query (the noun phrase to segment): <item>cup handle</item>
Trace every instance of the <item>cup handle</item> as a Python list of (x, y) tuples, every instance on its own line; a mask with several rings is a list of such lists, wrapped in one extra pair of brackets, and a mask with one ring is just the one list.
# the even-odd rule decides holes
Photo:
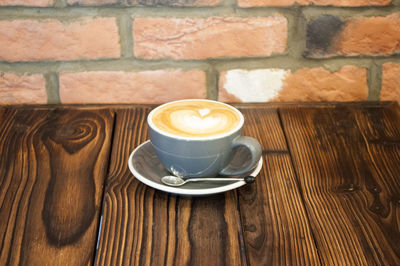
[(237, 170), (233, 170), (229, 169), (229, 167), (222, 169), (219, 173), (219, 174), (229, 176), (233, 176), (245, 174), (252, 170), (256, 163), (258, 163), (260, 159), (262, 154), (262, 150), (260, 145), (258, 141), (255, 139), (251, 137), (243, 136), (238, 136), (232, 143), (232, 148), (240, 147), (241, 146), (246, 147), (249, 151), (251, 155), (251, 159), (247, 166), (245, 168)]

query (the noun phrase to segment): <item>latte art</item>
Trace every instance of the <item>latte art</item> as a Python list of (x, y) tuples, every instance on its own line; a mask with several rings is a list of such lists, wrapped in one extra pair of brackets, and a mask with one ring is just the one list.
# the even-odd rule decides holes
[(228, 132), (238, 126), (241, 120), (239, 114), (232, 108), (224, 104), (218, 102), (197, 100), (191, 100), (187, 101), (183, 101), (175, 102), (159, 107), (154, 113), (152, 117), (152, 122), (157, 128), (170, 134), (188, 137), (207, 137), (222, 134)]

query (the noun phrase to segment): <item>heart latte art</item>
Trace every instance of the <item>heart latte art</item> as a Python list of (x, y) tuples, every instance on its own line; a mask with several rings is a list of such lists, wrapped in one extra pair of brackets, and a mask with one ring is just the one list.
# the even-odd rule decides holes
[(196, 100), (192, 100), (188, 101), (182, 101), (170, 103), (160, 107), (154, 113), (152, 117), (153, 124), (158, 128), (168, 133), (186, 137), (207, 137), (222, 134), (230, 131), (239, 125), (241, 119), (239, 115), (235, 110), (224, 104), (216, 102)]

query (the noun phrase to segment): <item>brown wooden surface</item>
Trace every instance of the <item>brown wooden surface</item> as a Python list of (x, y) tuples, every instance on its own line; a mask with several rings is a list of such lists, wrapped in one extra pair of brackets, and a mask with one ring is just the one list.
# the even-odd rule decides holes
[(263, 167), (254, 184), (239, 189), (239, 203), (246, 249), (246, 255), (249, 265), (319, 265), (317, 250), (315, 246), (300, 193), (297, 186), (296, 178), (291, 161), (284, 134), (281, 127), (277, 109), (273, 108), (249, 108), (242, 111), (246, 119), (246, 123), (243, 134), (257, 138), (261, 143), (263, 150)]
[(308, 108), (289, 108), (280, 110), (281, 116), (299, 181), (300, 188), (303, 192), (305, 203), (322, 262), (327, 265), (335, 264), (358, 265), (400, 265), (400, 206), (399, 202), (400, 184), (400, 130), (398, 113), (393, 111), (392, 107), (380, 108), (333, 107), (316, 109)]
[(102, 196), (103, 183), (107, 169), (112, 127), (112, 114), (108, 111), (90, 111), (84, 112), (69, 110), (24, 110), (6, 109), (0, 116), (0, 240), (0, 265), (89, 265), (93, 260)]
[(154, 190), (135, 179), (128, 169), (127, 160), (133, 149), (148, 139), (146, 117), (152, 106), (73, 106), (0, 108), (0, 265), (86, 265), (94, 263), (98, 265), (340, 265), (400, 265), (400, 110), (398, 105), (387, 103), (313, 104), (239, 104), (246, 118), (244, 134), (257, 138), (263, 146), (263, 167), (255, 183), (226, 193), (205, 197), (182, 197)]
[(176, 264), (207, 265), (236, 265), (241, 264), (240, 230), (234, 191), (210, 197), (191, 198), (187, 197), (180, 197), (157, 191), (141, 183), (132, 176), (127, 165), (128, 157), (135, 147), (148, 139), (147, 132), (146, 117), (149, 110), (137, 109), (118, 111), (116, 117), (116, 126), (117, 130), (115, 134), (107, 187), (106, 185), (102, 228), (96, 265), (172, 265)]

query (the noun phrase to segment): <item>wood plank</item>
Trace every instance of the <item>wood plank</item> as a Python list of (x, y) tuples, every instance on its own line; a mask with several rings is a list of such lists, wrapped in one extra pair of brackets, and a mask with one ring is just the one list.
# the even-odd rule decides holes
[[(280, 109), (281, 116), (301, 188), (305, 201), (315, 239), (321, 260), (324, 264), (357, 265), (377, 264), (382, 265), (399, 265), (399, 221), (397, 197), (400, 193), (399, 186), (399, 160), (400, 150), (398, 145), (392, 145), (391, 153), (383, 149), (372, 151), (373, 147), (365, 142), (366, 132), (374, 128), (379, 128), (379, 124), (372, 122), (361, 106), (348, 108), (343, 106), (324, 108), (284, 108)], [(394, 128), (399, 122), (398, 117), (394, 120), (387, 118), (378, 122), (384, 127), (384, 131)], [(398, 131), (391, 131), (398, 140), (400, 136)], [(365, 134), (360, 133), (359, 126)], [(379, 143), (382, 148), (382, 142), (380, 138)]]
[(260, 143), (265, 153), (270, 151), (276, 153), (281, 151), (285, 153), (287, 150), (287, 146), (286, 142), (280, 123), (276, 108), (253, 108), (247, 107), (249, 108), (238, 108), (243, 114), (245, 118), (245, 122), (242, 135), (250, 136), (256, 138)]
[[(379, 249), (374, 250), (374, 256), (376, 261), (382, 262), (393, 265), (400, 265), (400, 161), (400, 109), (398, 105), (392, 105), (385, 108), (376, 108), (354, 109), (353, 112), (365, 142), (367, 150), (374, 174), (372, 176), (367, 173), (364, 177), (365, 179), (366, 188), (370, 194), (368, 202), (368, 206), (375, 226), (371, 226), (369, 229), (377, 232), (368, 232), (370, 235), (379, 234)], [(382, 254), (385, 259), (381, 258)]]
[(135, 108), (126, 110), (118, 110), (117, 115), (111, 164), (105, 196), (102, 226), (96, 265), (172, 265), (176, 264), (207, 265), (241, 265), (240, 228), (234, 191), (209, 197), (182, 197), (157, 191), (141, 183), (131, 175), (127, 166), (127, 161), (130, 153), (141, 143), (148, 139), (146, 118), (150, 109)]
[(243, 109), (246, 120), (244, 134), (260, 139), (264, 152), (263, 158), (264, 165), (254, 184), (239, 189), (239, 203), (244, 235), (244, 241), (246, 248), (246, 254), (249, 265), (319, 265), (318, 253), (313, 241), (313, 237), (299, 190), (290, 157), (286, 145), (286, 141), (282, 130), (276, 108), (260, 108)]
[(103, 184), (107, 168), (113, 120), (112, 114), (108, 111), (88, 111), (58, 110), (6, 109), (0, 117), (0, 265), (87, 265), (93, 262), (99, 218)]

